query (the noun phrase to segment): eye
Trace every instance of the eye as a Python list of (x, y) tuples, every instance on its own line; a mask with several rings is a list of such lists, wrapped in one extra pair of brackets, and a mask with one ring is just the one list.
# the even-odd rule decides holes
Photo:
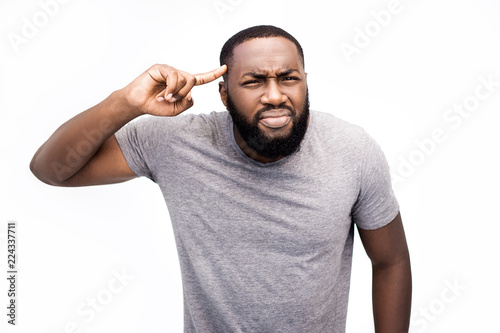
[(283, 81), (293, 82), (296, 81), (300, 81), (300, 78), (295, 76), (287, 76), (283, 78)]
[(245, 81), (241, 84), (244, 85), (254, 85), (259, 83), (261, 81), (255, 80), (247, 80), (249, 81)]

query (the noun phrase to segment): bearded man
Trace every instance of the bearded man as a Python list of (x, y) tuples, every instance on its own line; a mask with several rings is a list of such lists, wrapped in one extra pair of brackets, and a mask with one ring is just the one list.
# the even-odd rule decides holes
[[(162, 191), (171, 217), (180, 262), (184, 293), (184, 332), (345, 332), (355, 224), (373, 266), (373, 305), (376, 332), (408, 332), (411, 298), (411, 278), (410, 261), (398, 204), (392, 190), (388, 166), (381, 149), (365, 131), (330, 114), (309, 110), (308, 92), (303, 50), (297, 40), (284, 30), (273, 26), (255, 26), (239, 32), (228, 40), (222, 48), (219, 68), (208, 73), (193, 75), (167, 65), (155, 65), (124, 88), (113, 92), (106, 100), (64, 123), (38, 150), (32, 160), (31, 169), (40, 180), (55, 186), (84, 186), (116, 183), (142, 176), (156, 182)], [(204, 114), (180, 114), (193, 105), (191, 91), (194, 86), (208, 83), (222, 77), (218, 91), (227, 111)]]

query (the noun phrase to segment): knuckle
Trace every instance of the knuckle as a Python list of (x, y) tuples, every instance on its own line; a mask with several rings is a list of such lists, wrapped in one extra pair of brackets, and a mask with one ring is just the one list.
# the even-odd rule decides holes
[(171, 66), (169, 66), (165, 64), (161, 64), (157, 63), (155, 64), (150, 68), (153, 69), (159, 69), (157, 70), (163, 69), (167, 69)]
[(173, 71), (174, 72), (168, 72), (167, 86), (171, 86), (170, 87), (169, 91), (177, 86), (178, 78), (177, 72)]

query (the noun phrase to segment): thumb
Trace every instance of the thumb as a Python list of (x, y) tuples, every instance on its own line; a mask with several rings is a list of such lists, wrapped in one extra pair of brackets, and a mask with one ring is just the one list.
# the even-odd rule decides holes
[(194, 102), (191, 95), (191, 90), (185, 97), (173, 103), (175, 116), (185, 111), (190, 108), (194, 105)]

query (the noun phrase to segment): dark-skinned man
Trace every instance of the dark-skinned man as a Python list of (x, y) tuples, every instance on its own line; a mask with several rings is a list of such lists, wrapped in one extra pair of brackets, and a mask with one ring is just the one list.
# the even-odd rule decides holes
[[(392, 190), (387, 162), (380, 148), (365, 131), (330, 114), (310, 110), (303, 51), (296, 39), (282, 29), (271, 26), (256, 26), (241, 31), (229, 39), (222, 48), (219, 68), (204, 74), (193, 75), (166, 65), (155, 65), (124, 88), (113, 92), (106, 100), (64, 123), (38, 150), (32, 160), (31, 169), (40, 180), (55, 186), (84, 186), (116, 183), (143, 176), (155, 181), (162, 190), (170, 215), (180, 260), (184, 292), (184, 332), (345, 332), (355, 224), (373, 268), (372, 298), (376, 333), (399, 333), (408, 331), (411, 302), (411, 275), (409, 255), (397, 201)], [(204, 114), (180, 114), (194, 105), (191, 93), (194, 86), (220, 79), (218, 91), (227, 111)], [(82, 143), (91, 148), (82, 150)]]

